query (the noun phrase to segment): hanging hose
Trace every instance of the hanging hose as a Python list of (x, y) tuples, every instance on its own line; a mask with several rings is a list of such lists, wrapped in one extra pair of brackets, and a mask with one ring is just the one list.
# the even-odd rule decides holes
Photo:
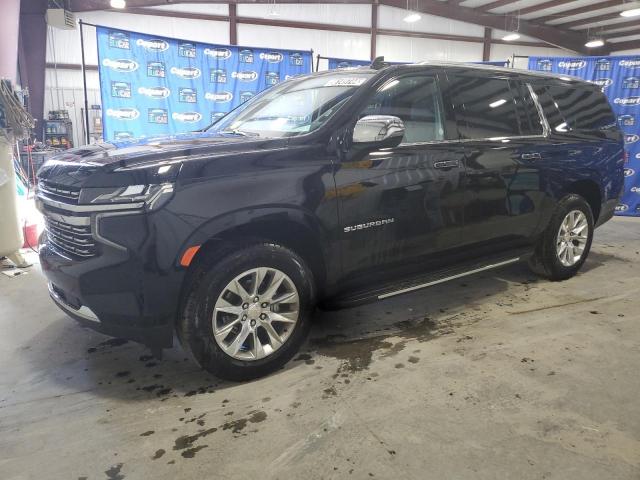
[(16, 266), (25, 267), (29, 265), (18, 251), (23, 244), (22, 231), (19, 225), (17, 208), (16, 187), (17, 176), (22, 182), (25, 178), (28, 187), (29, 174), (24, 171), (13, 151), (14, 139), (20, 139), (28, 137), (30, 130), (34, 127), (35, 123), (32, 117), (24, 108), (18, 96), (13, 90), (9, 81), (3, 80), (0, 83), (0, 256), (7, 256)]

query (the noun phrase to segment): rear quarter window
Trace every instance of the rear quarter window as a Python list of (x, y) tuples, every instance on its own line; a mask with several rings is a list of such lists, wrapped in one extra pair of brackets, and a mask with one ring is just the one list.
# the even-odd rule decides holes
[(551, 129), (556, 131), (579, 130), (598, 130), (615, 125), (615, 117), (605, 95), (596, 88), (552, 85), (545, 88), (557, 111), (555, 115), (551, 106), (551, 118), (548, 118)]

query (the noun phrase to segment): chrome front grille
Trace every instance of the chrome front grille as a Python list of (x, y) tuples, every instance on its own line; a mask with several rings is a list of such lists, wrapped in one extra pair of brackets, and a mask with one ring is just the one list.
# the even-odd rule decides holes
[(65, 185), (57, 184), (45, 181), (40, 181), (38, 185), (39, 191), (48, 196), (54, 199), (67, 203), (77, 204), (80, 196), (80, 188)]
[(49, 217), (45, 217), (45, 224), (48, 240), (54, 248), (74, 257), (89, 258), (96, 255), (96, 245), (92, 234), (90, 225), (74, 225), (55, 220)]

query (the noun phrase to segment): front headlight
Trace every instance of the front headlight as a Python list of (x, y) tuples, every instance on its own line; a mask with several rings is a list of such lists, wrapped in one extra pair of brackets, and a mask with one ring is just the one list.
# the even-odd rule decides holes
[(163, 184), (143, 185), (134, 185), (119, 187), (101, 187), (83, 188), (80, 193), (79, 200), (79, 204), (91, 205), (122, 204), (139, 204), (140, 207), (145, 206), (150, 209), (158, 208), (160, 203), (163, 203), (168, 200), (173, 192), (173, 185), (170, 183)]

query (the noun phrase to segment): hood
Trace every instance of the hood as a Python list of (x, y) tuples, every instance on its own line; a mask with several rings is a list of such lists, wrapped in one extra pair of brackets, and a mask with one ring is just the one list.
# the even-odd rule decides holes
[(71, 149), (49, 159), (38, 172), (39, 179), (70, 185), (84, 184), (89, 177), (95, 179), (109, 173), (112, 180), (120, 176), (117, 172), (130, 169), (142, 171), (146, 165), (152, 166), (164, 162), (215, 157), (228, 154), (232, 155), (251, 151), (281, 148), (287, 145), (287, 139), (268, 139), (230, 134), (225, 134), (206, 132), (196, 132), (173, 135), (149, 137), (123, 141), (107, 142)]
[(281, 143), (282, 139), (274, 140), (261, 139), (256, 137), (245, 137), (240, 135), (203, 132), (195, 132), (163, 136), (157, 136), (121, 141), (107, 142), (71, 149), (52, 158), (52, 161), (60, 163), (72, 163), (99, 166), (110, 166), (114, 168), (132, 166), (162, 158), (200, 154), (205, 154), (209, 151), (214, 152), (226, 150), (237, 151), (242, 148), (251, 148), (248, 144), (262, 144), (268, 141)]

